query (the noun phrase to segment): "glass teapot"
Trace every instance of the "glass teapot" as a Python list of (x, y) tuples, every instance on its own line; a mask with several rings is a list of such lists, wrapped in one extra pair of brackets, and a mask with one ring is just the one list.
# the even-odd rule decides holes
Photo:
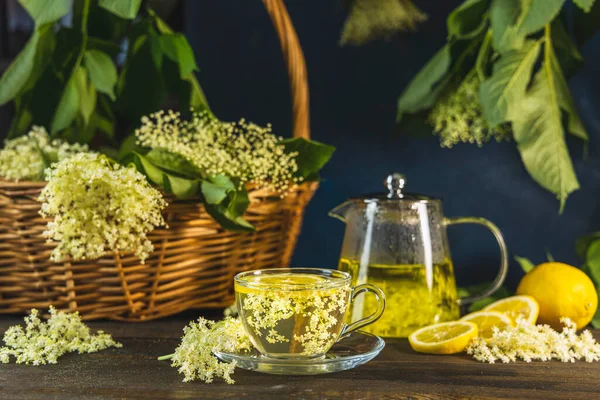
[[(458, 319), (459, 307), (490, 295), (498, 289), (505, 279), (508, 267), (508, 258), (505, 242), (499, 229), (491, 222), (482, 218), (472, 217), (447, 218), (443, 216), (441, 199), (403, 192), (406, 180), (403, 175), (394, 173), (384, 181), (389, 193), (370, 195), (351, 199), (331, 210), (329, 215), (346, 223), (346, 227), (338, 269), (351, 273), (354, 284), (371, 283), (381, 288), (386, 295), (387, 307), (379, 321), (369, 326), (367, 330), (377, 335), (391, 337), (406, 337), (416, 329), (435, 323)], [(446, 232), (447, 225), (471, 223), (485, 226), (493, 233), (500, 247), (501, 253), (500, 269), (492, 285), (481, 293), (472, 297), (458, 298), (453, 268)], [(347, 316), (352, 321), (373, 313), (378, 304), (368, 296), (357, 298)]]

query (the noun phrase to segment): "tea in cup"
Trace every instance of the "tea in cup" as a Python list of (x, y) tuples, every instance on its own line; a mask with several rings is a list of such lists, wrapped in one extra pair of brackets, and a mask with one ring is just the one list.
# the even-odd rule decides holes
[[(276, 358), (310, 358), (323, 356), (339, 339), (350, 332), (375, 322), (383, 313), (385, 306), (385, 296), (379, 288), (371, 284), (363, 284), (352, 288), (350, 274), (341, 271), (309, 268), (268, 269), (244, 272), (235, 276), (235, 295), (240, 318), (254, 347), (264, 356)], [(356, 296), (364, 292), (370, 292), (376, 296), (378, 306), (372, 314), (348, 325), (344, 322), (350, 305)]]

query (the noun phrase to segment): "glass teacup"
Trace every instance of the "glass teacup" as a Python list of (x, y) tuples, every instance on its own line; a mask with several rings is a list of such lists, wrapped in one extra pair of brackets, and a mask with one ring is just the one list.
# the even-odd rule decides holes
[[(235, 276), (235, 295), (240, 318), (254, 346), (264, 356), (276, 358), (311, 358), (323, 356), (339, 339), (350, 332), (375, 322), (383, 313), (385, 306), (385, 297), (381, 289), (371, 284), (363, 284), (351, 288), (351, 275), (343, 271), (311, 268), (267, 269), (240, 273)], [(378, 305), (373, 314), (349, 324), (344, 323), (349, 306), (356, 296), (366, 291), (376, 295)]]

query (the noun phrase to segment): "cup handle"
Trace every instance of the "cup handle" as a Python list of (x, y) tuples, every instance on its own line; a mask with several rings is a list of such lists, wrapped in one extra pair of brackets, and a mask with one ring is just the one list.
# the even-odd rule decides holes
[(340, 338), (355, 330), (356, 330), (375, 322), (380, 318), (384, 311), (386, 303), (385, 294), (379, 287), (369, 283), (365, 283), (352, 288), (350, 299), (351, 304), (357, 296), (362, 293), (369, 292), (375, 295), (378, 303), (376, 311), (370, 315), (344, 326), (344, 327), (340, 335)]
[(455, 218), (444, 218), (444, 225), (448, 226), (452, 225), (472, 223), (482, 225), (488, 228), (493, 234), (499, 245), (501, 258), (500, 263), (500, 268), (495, 279), (489, 287), (481, 293), (476, 295), (465, 297), (458, 300), (459, 305), (466, 305), (483, 298), (487, 297), (497, 291), (504, 281), (506, 277), (508, 269), (508, 257), (507, 248), (501, 232), (495, 224), (483, 218), (475, 217), (457, 217)]

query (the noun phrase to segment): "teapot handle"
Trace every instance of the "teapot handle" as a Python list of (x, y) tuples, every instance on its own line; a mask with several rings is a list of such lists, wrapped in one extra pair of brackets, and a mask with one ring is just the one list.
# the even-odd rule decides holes
[(448, 226), (452, 225), (472, 223), (482, 225), (488, 228), (493, 234), (499, 245), (501, 258), (500, 263), (500, 268), (496, 277), (489, 288), (478, 294), (459, 299), (458, 301), (459, 305), (466, 305), (489, 296), (499, 289), (506, 277), (508, 269), (508, 254), (505, 242), (501, 232), (495, 224), (483, 218), (475, 217), (457, 217), (453, 218), (444, 218), (444, 225)]

